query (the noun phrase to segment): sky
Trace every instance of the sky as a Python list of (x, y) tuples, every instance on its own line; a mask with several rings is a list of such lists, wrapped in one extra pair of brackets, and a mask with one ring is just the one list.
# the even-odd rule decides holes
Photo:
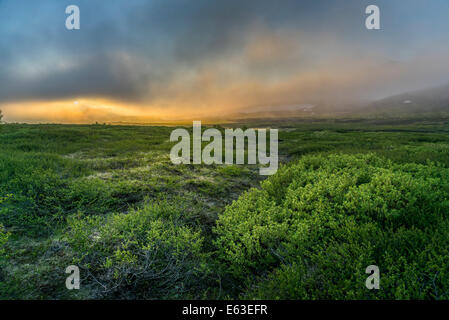
[[(395, 94), (449, 83), (449, 0), (316, 0), (312, 1), (270, 0), (0, 0), (0, 105), (5, 121), (79, 123), (129, 121), (151, 122), (162, 119), (167, 120), (221, 116), (268, 107), (274, 110), (285, 106), (309, 104), (337, 104), (378, 99)], [(381, 10), (381, 30), (365, 29), (365, 7), (376, 4)], [(76, 4), (80, 8), (81, 30), (67, 30), (65, 7)]]

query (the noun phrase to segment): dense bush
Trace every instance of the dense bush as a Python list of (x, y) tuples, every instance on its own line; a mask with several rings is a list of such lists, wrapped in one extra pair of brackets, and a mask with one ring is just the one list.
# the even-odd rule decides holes
[(198, 297), (199, 280), (207, 273), (206, 262), (207, 256), (202, 252), (203, 240), (199, 231), (193, 226), (188, 225), (184, 210), (162, 201), (154, 204), (148, 204), (138, 210), (132, 210), (126, 214), (115, 214), (107, 218), (98, 216), (79, 217), (74, 215), (69, 221), (70, 230), (67, 240), (74, 252), (75, 258), (74, 263), (82, 268), (82, 274), (89, 274), (86, 283), (93, 284), (92, 292), (94, 297), (111, 298), (135, 298), (153, 299), (189, 297)]
[(4, 227), (0, 223), (0, 264), (2, 260), (5, 253), (5, 251), (4, 247), (7, 242), (10, 235), (9, 233), (5, 231)]
[[(335, 299), (422, 298), (449, 299), (449, 170), (431, 163), (427, 165), (409, 164), (395, 164), (372, 154), (364, 155), (330, 155), (306, 156), (293, 165), (281, 168), (276, 175), (263, 182), (260, 190), (252, 189), (231, 205), (219, 219), (215, 231), (217, 238), (215, 242), (223, 269), (236, 283), (240, 281), (246, 298), (288, 299), (317, 298)], [(373, 264), (379, 266), (381, 275), (381, 289), (372, 291), (365, 287), (366, 267)]]
[(62, 157), (40, 154), (23, 156), (13, 155), (0, 155), (0, 197), (4, 199), (0, 204), (0, 222), (7, 227), (14, 227), (28, 235), (47, 235), (52, 232), (56, 225), (64, 222), (66, 216), (80, 211), (87, 214), (102, 214), (121, 209), (126, 209), (133, 199), (140, 196), (138, 187), (129, 183), (118, 181), (112, 184), (94, 176), (90, 177), (77, 177), (77, 173)]
[[(4, 273), (4, 269), (7, 257), (5, 246), (10, 236), (10, 233), (6, 232), (6, 231), (3, 226), (3, 225), (0, 224), (0, 292), (2, 292), (3, 291), (2, 284), (4, 281), (5, 274)], [(1, 298), (1, 293), (0, 296)]]

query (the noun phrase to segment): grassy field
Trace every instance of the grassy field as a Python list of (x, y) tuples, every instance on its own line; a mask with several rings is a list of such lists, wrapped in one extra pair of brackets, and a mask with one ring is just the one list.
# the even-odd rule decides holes
[[(425, 120), (407, 119), (260, 121), (230, 126), (279, 128), (279, 148), (281, 167), (277, 174), (262, 183), (257, 166), (173, 165), (169, 160), (171, 126), (41, 125), (9, 124), (0, 126), (0, 228), (0, 299), (80, 299), (87, 298), (140, 299), (311, 298), (352, 299), (414, 298), (449, 299), (449, 197), (449, 119), (430, 118)], [(369, 293), (364, 286), (365, 266), (378, 263), (385, 276), (383, 290)], [(81, 267), (81, 289), (69, 291), (65, 287), (65, 268), (72, 263)]]

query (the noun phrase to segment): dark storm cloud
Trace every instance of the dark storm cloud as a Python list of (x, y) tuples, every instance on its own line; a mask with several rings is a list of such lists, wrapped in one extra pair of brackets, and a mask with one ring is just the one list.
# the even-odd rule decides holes
[(125, 99), (133, 99), (141, 93), (143, 84), (145, 80), (145, 75), (136, 74), (137, 69), (129, 70), (121, 68), (120, 61), (116, 58), (106, 54), (100, 56), (96, 55), (88, 59), (72, 65), (68, 68), (54, 69), (49, 72), (43, 70), (32, 77), (23, 77), (6, 74), (9, 77), (1, 80), (6, 84), (0, 91), (3, 98), (12, 98), (45, 100), (51, 98), (58, 98), (82, 96), (107, 96), (112, 98)]
[[(391, 59), (400, 59), (402, 55), (425, 43), (424, 39), (432, 39), (433, 34), (421, 35), (417, 38), (408, 39), (409, 30), (397, 21), (397, 13), (415, 30), (401, 1), (375, 1), (383, 6), (385, 14), (384, 26), (391, 29), (391, 33), (367, 34), (363, 27), (364, 8), (373, 1), (352, 0), (343, 2), (328, 0), (317, 1), (231, 0), (173, 0), (167, 1), (121, 0), (98, 1), (86, 0), (69, 1), (45, 0), (38, 1), (18, 0), (2, 0), (0, 6), (0, 102), (40, 99), (56, 99), (80, 96), (104, 97), (128, 101), (150, 102), (162, 95), (177, 95), (180, 90), (176, 82), (190, 72), (195, 74), (216, 64), (229, 62), (229, 69), (236, 60), (235, 56), (250, 49), (249, 56), (254, 57), (241, 68), (254, 79), (258, 77), (280, 77), (287, 62), (292, 64), (290, 69), (299, 71), (308, 66), (328, 61), (331, 57), (353, 52), (356, 56), (383, 46), (385, 51), (392, 52)], [(284, 48), (291, 48), (275, 38), (288, 37), (293, 42), (303, 43), (302, 54), (300, 62), (295, 56), (281, 55), (284, 63), (267, 65), (267, 55), (279, 55)], [(65, 7), (71, 4), (79, 5), (81, 12), (81, 31), (66, 31), (65, 26)], [(340, 44), (335, 47), (311, 40), (313, 34), (326, 35), (323, 39), (328, 42), (336, 38)], [(262, 46), (256, 45), (247, 49), (252, 37), (261, 40)], [(279, 48), (264, 54), (263, 43)], [(428, 29), (431, 22), (418, 23), (419, 30)], [(433, 21), (441, 21), (439, 10), (435, 10)], [(408, 5), (422, 10), (416, 1), (410, 1)], [(354, 43), (354, 49), (343, 50), (347, 43)], [(444, 8), (449, 7), (439, 0), (435, 0)], [(189, 88), (201, 89), (196, 83)], [(284, 30), (282, 34), (276, 33), (279, 29)], [(172, 93), (166, 88), (174, 88)]]

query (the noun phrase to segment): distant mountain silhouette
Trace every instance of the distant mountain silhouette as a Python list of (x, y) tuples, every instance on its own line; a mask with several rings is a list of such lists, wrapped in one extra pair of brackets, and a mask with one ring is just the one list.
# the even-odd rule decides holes
[(449, 112), (449, 84), (443, 86), (415, 91), (401, 94), (389, 97), (373, 102), (366, 106), (363, 111), (370, 113), (410, 113), (433, 112), (442, 112), (446, 111)]
[(449, 112), (449, 83), (447, 85), (413, 91), (392, 96), (371, 102), (353, 102), (319, 103), (312, 105), (299, 105), (295, 107), (273, 106), (262, 109), (252, 109), (245, 112), (232, 114), (227, 118), (236, 119), (246, 119), (250, 118), (257, 119), (264, 118), (268, 119), (279, 118), (298, 118), (321, 117), (329, 117), (351, 115), (356, 115), (360, 116), (380, 114), (384, 116), (394, 116), (420, 113), (443, 112)]

